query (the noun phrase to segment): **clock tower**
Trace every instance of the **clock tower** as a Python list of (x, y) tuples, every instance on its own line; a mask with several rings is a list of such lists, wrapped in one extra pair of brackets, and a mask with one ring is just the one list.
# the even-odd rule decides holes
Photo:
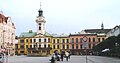
[(38, 15), (36, 20), (37, 26), (37, 34), (42, 35), (46, 34), (45, 33), (45, 22), (46, 24), (45, 17), (43, 15), (43, 10), (41, 8), (41, 2), (40, 5), (40, 9), (38, 11)]

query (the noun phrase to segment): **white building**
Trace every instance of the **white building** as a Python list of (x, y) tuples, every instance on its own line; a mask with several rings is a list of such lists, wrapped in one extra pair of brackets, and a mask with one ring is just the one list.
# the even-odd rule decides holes
[(3, 13), (1, 11), (0, 14), (0, 49), (6, 49), (6, 51), (7, 51), (9, 55), (14, 55), (15, 53), (15, 27), (13, 22), (12, 21), (11, 17), (5, 17)]
[(119, 26), (115, 26), (113, 29), (108, 32), (106, 36), (107, 38), (111, 36), (118, 36), (120, 33), (120, 24)]

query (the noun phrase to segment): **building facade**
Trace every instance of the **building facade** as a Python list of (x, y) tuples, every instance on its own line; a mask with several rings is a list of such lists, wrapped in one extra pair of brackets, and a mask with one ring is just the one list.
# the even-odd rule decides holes
[(21, 33), (18, 39), (18, 50), (15, 52), (19, 55), (24, 54), (24, 55), (33, 56), (46, 56), (51, 54), (52, 52), (51, 48), (52, 50), (52, 37), (49, 33), (45, 31), (45, 22), (46, 24), (45, 17), (43, 15), (43, 11), (40, 6), (40, 9), (38, 11), (38, 15), (36, 20), (35, 20), (37, 28), (36, 32), (33, 32), (31, 29), (29, 32), (25, 32)]
[(118, 26), (116, 26), (107, 33), (106, 38), (110, 37), (111, 36), (118, 36), (120, 33), (120, 25)]
[(62, 52), (65, 51), (70, 51), (70, 47), (71, 47), (70, 43), (70, 39), (68, 34), (63, 34), (59, 35), (55, 34), (56, 35), (51, 35), (53, 36), (52, 39), (52, 50), (53, 52), (57, 50), (60, 54)]
[(86, 37), (86, 42), (88, 43), (87, 47), (88, 53), (92, 52), (92, 47), (98, 44), (97, 37), (97, 35), (95, 34), (71, 34), (70, 36), (71, 48), (72, 46), (71, 50), (71, 54), (73, 54), (77, 55), (75, 54), (80, 55), (85, 54), (85, 50), (84, 52), (85, 48), (83, 45), (84, 41), (83, 40), (84, 37)]
[(15, 27), (13, 22), (12, 21), (11, 17), (5, 17), (3, 13), (1, 11), (0, 14), (0, 49), (5, 49), (6, 50), (8, 55), (15, 55)]
[[(43, 15), (43, 10), (40, 8), (38, 11), (38, 15), (36, 20), (36, 24), (37, 28), (36, 32), (34, 32), (31, 30), (28, 32), (22, 32), (18, 38), (18, 44), (16, 44), (16, 54), (20, 55), (22, 54), (30, 56), (45, 56), (50, 55), (56, 51), (58, 51), (58, 53), (60, 53), (64, 51), (64, 52), (67, 51), (71, 53), (71, 54), (80, 55), (86, 54), (85, 52), (85, 48), (86, 50), (87, 48), (88, 54), (92, 53), (92, 48), (107, 38), (106, 37), (107, 32), (111, 30), (112, 29), (104, 29), (103, 23), (102, 22), (101, 29), (86, 29), (78, 33), (72, 34), (60, 34), (62, 35), (55, 34), (51, 34), (47, 32), (46, 33), (45, 26), (46, 21), (44, 16)], [(84, 46), (84, 42), (88, 43), (87, 44), (87, 45), (86, 49)], [(84, 37), (85, 39), (86, 37), (86, 41), (84, 41)]]

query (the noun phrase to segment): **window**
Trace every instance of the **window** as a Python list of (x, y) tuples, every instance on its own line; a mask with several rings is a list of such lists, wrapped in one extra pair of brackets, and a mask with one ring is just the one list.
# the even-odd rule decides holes
[(50, 44), (48, 44), (48, 47), (50, 47)]
[(46, 42), (46, 38), (44, 38), (44, 42)]
[(67, 39), (67, 43), (69, 43), (69, 39)]
[(62, 39), (62, 43), (65, 43), (65, 39)]
[(44, 48), (46, 48), (46, 44), (44, 44)]
[(83, 39), (81, 38), (80, 38), (80, 39), (81, 44)]
[(65, 49), (65, 45), (63, 45), (63, 49)]
[(82, 45), (80, 45), (81, 50), (82, 49)]
[(53, 45), (53, 49), (55, 49), (55, 45)]
[(39, 42), (41, 42), (41, 39), (39, 39)]
[(26, 39), (26, 42), (28, 42), (28, 39)]
[(102, 41), (104, 41), (104, 38), (102, 38)]
[(59, 45), (57, 45), (58, 50), (59, 49)]
[(93, 38), (93, 42), (95, 42), (95, 38)]
[(78, 44), (76, 44), (76, 49), (78, 49)]
[(38, 24), (41, 25), (41, 23)]
[(34, 42), (36, 42), (36, 39), (34, 39)]
[(67, 45), (67, 49), (69, 49), (69, 45)]
[(41, 30), (41, 27), (39, 25), (39, 30)]
[[(15, 45), (15, 48), (18, 49), (18, 45)], [(2, 49), (2, 46), (1, 47)]]
[(76, 38), (76, 43), (78, 43), (78, 38)]
[(34, 49), (36, 46), (37, 45), (34, 45)]
[(39, 48), (41, 48), (41, 44), (39, 44)]
[(72, 49), (74, 49), (74, 44), (72, 44)]
[(91, 38), (89, 38), (89, 42), (91, 42)]
[(28, 45), (26, 45), (26, 48), (28, 48)]
[(98, 38), (98, 42), (100, 42), (100, 38)]
[(24, 45), (21, 45), (20, 48), (24, 48)]
[(57, 39), (57, 43), (59, 43), (59, 39)]
[(20, 53), (24, 53), (24, 51), (20, 51)]
[(24, 39), (21, 39), (20, 42), (23, 43), (24, 43)]
[(72, 43), (74, 43), (74, 38), (72, 38)]
[(55, 39), (53, 39), (53, 43), (55, 43)]
[(50, 42), (50, 38), (48, 38), (48, 42)]

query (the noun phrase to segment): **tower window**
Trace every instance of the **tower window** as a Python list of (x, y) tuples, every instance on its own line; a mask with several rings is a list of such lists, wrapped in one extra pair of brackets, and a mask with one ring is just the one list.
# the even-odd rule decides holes
[(41, 30), (41, 27), (39, 25), (39, 30)]
[(41, 25), (41, 23), (38, 24)]

